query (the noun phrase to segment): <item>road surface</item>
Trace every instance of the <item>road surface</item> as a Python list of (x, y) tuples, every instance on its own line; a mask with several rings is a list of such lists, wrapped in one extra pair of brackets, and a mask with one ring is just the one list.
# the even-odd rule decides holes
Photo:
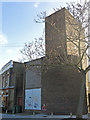
[[(32, 115), (20, 113), (16, 114), (1, 114), (0, 112), (0, 120), (61, 120), (65, 118), (71, 118), (71, 116), (69, 115), (48, 115), (40, 114)], [(90, 118), (90, 117), (87, 116), (89, 115), (85, 115), (82, 117), (87, 119)], [(72, 118), (76, 118), (76, 116), (72, 116)]]

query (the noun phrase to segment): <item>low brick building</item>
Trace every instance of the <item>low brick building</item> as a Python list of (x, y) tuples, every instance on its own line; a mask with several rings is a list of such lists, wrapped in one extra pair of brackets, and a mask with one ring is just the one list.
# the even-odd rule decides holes
[[(49, 114), (53, 112), (55, 114), (68, 114), (73, 113), (71, 114), (76, 114), (77, 110), (78, 103), (80, 94), (80, 90), (81, 86), (82, 76), (80, 72), (79, 72), (77, 68), (69, 66), (63, 66), (65, 67), (57, 66), (58, 67), (52, 66), (48, 67), (48, 69), (45, 68), (45, 65), (43, 68), (43, 60), (45, 58), (40, 58), (42, 59), (39, 59), (32, 61), (28, 63), (26, 63), (27, 68), (26, 72), (25, 89), (25, 101), (24, 99), (25, 105), (25, 111), (37, 111), (49, 113)], [(84, 106), (84, 110), (83, 112), (84, 114), (87, 113), (87, 97), (85, 96)], [(38, 64), (35, 63), (41, 63), (41, 67), (39, 66), (38, 68)], [(33, 65), (35, 66), (32, 66)]]
[(0, 72), (1, 79), (0, 84), (2, 84), (0, 87), (0, 95), (1, 101), (2, 99), (1, 106), (2, 106), (9, 111), (12, 111), (13, 110), (15, 105), (20, 106), (22, 107), (23, 87), (23, 73), (24, 67), (23, 63), (16, 62), (11, 60), (12, 61), (10, 61), (4, 66), (2, 68)]

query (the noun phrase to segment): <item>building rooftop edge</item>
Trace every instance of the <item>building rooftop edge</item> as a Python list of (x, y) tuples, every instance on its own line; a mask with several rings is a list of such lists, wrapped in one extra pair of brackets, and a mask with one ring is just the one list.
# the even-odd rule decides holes
[(57, 13), (58, 12), (63, 11), (61, 10), (65, 10), (69, 11), (64, 7), (60, 9), (49, 15), (45, 17), (45, 19)]

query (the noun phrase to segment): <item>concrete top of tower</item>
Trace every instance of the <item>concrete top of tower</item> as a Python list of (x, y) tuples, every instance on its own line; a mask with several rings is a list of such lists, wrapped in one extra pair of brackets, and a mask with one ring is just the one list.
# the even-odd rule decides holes
[(63, 8), (62, 8), (59, 10), (58, 10), (45, 18), (45, 20), (50, 18), (57, 14), (57, 16), (60, 12), (61, 13), (66, 15), (67, 14), (71, 17), (73, 18), (75, 19), (74, 20), (80, 24), (77, 20), (76, 18), (74, 18), (74, 17), (64, 6)]
[(61, 12), (66, 11), (69, 13), (69, 11), (64, 7), (58, 10), (46, 17), (47, 18), (53, 16), (55, 14), (57, 14)]
[(47, 18), (53, 15), (59, 13), (57, 12), (65, 11), (66, 10), (65, 6), (64, 8), (58, 10), (51, 14), (45, 17)]

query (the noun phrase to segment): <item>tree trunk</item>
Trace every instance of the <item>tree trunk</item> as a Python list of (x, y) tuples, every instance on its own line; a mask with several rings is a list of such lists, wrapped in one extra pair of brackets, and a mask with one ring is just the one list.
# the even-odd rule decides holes
[(86, 89), (85, 90), (86, 82), (86, 73), (84, 71), (82, 74), (82, 80), (81, 87), (79, 100), (78, 104), (76, 117), (78, 118), (82, 118), (83, 112), (83, 108), (85, 95), (85, 91)]

